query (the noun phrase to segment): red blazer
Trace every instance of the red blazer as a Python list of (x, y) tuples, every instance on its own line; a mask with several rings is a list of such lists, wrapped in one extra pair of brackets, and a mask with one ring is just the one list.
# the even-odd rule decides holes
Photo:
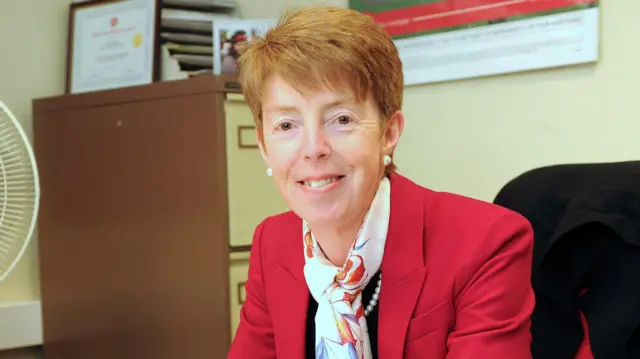
[[(446, 359), (508, 358), (531, 359), (530, 316), (534, 307), (534, 296), (530, 283), (533, 243), (533, 235), (530, 223), (518, 214), (492, 204), (452, 194), (436, 192), (422, 187), (395, 173), (391, 178), (391, 213), (387, 240), (381, 269), (384, 278), (379, 299), (379, 357), (386, 359), (417, 358)], [(261, 358), (304, 359), (307, 307), (310, 294), (303, 273), (304, 263), (301, 219), (290, 211), (264, 220), (256, 229), (251, 253), (246, 301), (242, 308), (240, 323), (228, 359)]]

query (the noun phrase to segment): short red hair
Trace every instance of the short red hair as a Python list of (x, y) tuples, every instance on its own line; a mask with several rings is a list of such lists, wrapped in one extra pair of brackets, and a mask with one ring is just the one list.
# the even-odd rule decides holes
[[(381, 128), (385, 129), (392, 115), (402, 108), (404, 83), (402, 63), (396, 47), (389, 35), (370, 17), (354, 10), (325, 6), (316, 6), (289, 11), (282, 16), (276, 26), (268, 31), (263, 38), (258, 37), (251, 40), (242, 56), (238, 60), (240, 80), (245, 98), (253, 114), (260, 139), (262, 142), (262, 93), (265, 82), (271, 75), (277, 75), (302, 94), (311, 93), (329, 88), (334, 90), (348, 88), (358, 100), (366, 100), (368, 96), (372, 96), (381, 114)], [(388, 173), (395, 168), (393, 164), (387, 167)]]

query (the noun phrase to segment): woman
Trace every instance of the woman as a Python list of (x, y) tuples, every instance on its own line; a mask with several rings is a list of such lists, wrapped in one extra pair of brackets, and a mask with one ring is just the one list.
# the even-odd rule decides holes
[(532, 231), (528, 222), (517, 214), (488, 203), (426, 189), (397, 174), (392, 159), (405, 123), (401, 109), (404, 84), (401, 61), (394, 43), (369, 17), (351, 10), (315, 6), (289, 13), (263, 38), (251, 42), (239, 62), (244, 95), (254, 115), (261, 152), (271, 175), (292, 211), (265, 219), (255, 231), (251, 256), (246, 301), (242, 309), (239, 327), (229, 354), (231, 359), (264, 358), (292, 359), (305, 358), (429, 358), (433, 359), (530, 358), (529, 318), (535, 303), (530, 281), (532, 254)]

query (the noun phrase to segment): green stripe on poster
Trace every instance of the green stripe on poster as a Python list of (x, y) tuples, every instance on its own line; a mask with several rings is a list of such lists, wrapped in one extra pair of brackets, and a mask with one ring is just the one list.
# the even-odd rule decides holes
[(433, 3), (451, 1), (449, 0), (349, 0), (349, 6), (350, 8), (358, 11), (375, 13), (406, 8), (414, 6), (429, 4)]

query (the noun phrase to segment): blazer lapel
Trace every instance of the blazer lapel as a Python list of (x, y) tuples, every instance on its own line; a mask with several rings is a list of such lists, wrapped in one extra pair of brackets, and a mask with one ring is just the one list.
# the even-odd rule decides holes
[(407, 331), (411, 317), (422, 289), (427, 271), (424, 264), (424, 204), (417, 185), (402, 176), (395, 174), (391, 176), (391, 211), (389, 227), (382, 264), (382, 282), (379, 305), (378, 345), (379, 357), (387, 359), (402, 359), (404, 355), (404, 349)]
[(273, 275), (273, 288), (272, 297), (269, 303), (274, 330), (278, 358), (287, 359), (298, 359), (304, 357), (306, 338), (306, 324), (308, 305), (310, 296), (303, 272), (304, 264), (302, 233), (302, 221), (296, 216), (296, 223), (290, 226), (283, 226), (281, 235), (286, 236), (287, 247), (275, 249), (278, 251), (277, 260)]
[(306, 339), (306, 324), (309, 296), (308, 288), (305, 282), (294, 278), (284, 266), (276, 269), (274, 278), (277, 282), (278, 289), (272, 307), (272, 318), (274, 326), (277, 352), (277, 357), (285, 359), (296, 359), (303, 358), (305, 349)]

